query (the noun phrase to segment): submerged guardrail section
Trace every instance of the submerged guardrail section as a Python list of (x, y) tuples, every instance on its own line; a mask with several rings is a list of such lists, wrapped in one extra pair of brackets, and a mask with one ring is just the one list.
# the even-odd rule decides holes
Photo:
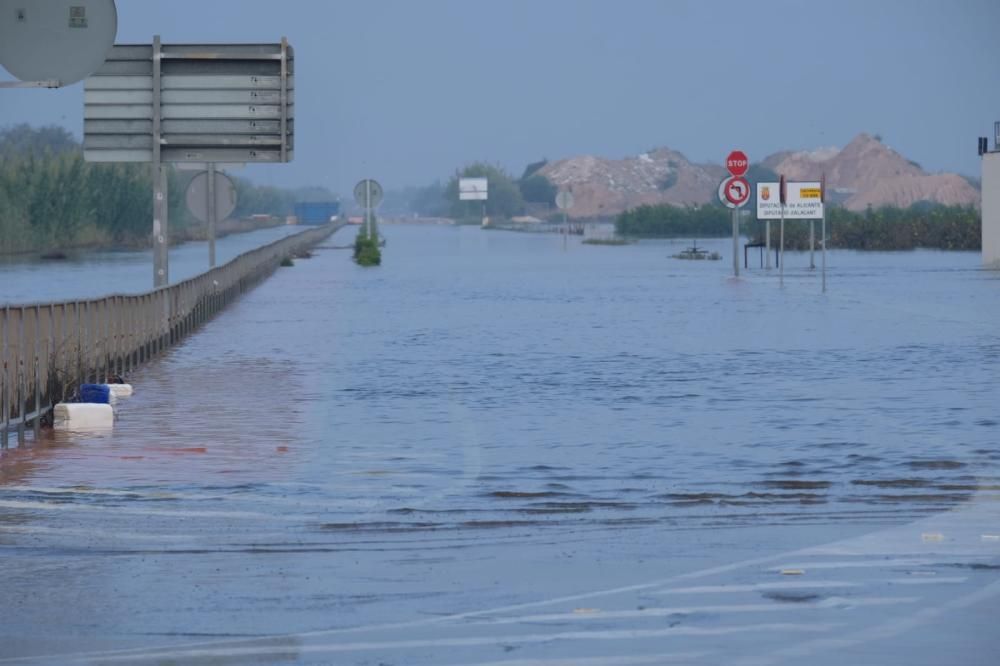
[(317, 244), (341, 226), (331, 224), (298, 233), (245, 253), (227, 263), (184, 281), (144, 293), (48, 303), (0, 306), (0, 447), (7, 448), (11, 431), (16, 429), (19, 443), (24, 443), (26, 425), (32, 424), (36, 440), (44, 418), (59, 401), (66, 400), (82, 383), (105, 383), (123, 376), (170, 348), (278, 268), (280, 262)]

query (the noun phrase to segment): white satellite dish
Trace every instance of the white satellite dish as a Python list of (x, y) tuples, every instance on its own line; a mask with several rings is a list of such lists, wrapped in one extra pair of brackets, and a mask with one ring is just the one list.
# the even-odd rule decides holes
[(117, 30), (117, 13), (114, 0), (0, 0), (0, 64), (14, 76), (24, 82), (53, 81), (61, 85), (69, 85), (81, 81), (99, 69), (113, 46)]

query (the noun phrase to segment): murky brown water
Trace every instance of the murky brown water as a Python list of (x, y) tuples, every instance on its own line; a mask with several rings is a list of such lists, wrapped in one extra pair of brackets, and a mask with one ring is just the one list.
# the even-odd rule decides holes
[[(52, 435), (28, 449), (4, 451), (0, 463), (0, 545), (5, 563), (0, 605), (14, 611), (0, 635), (0, 655), (36, 655), (281, 635), (280, 648), (243, 654), (246, 659), (365, 663), (380, 651), (309, 652), (309, 632), (401, 622), (573, 595), (907, 525), (968, 504), (1000, 508), (1000, 319), (998, 275), (978, 270), (978, 254), (924, 252), (885, 254), (833, 253), (829, 295), (822, 297), (803, 255), (790, 255), (785, 289), (758, 271), (734, 282), (719, 263), (671, 261), (676, 248), (660, 242), (618, 247), (562, 246), (560, 239), (474, 229), (389, 227), (384, 267), (366, 271), (353, 265), (344, 251), (327, 250), (274, 276), (187, 341), (131, 378), (137, 395), (122, 403), (114, 432), (108, 435)], [(384, 663), (500, 663), (504, 651), (464, 652), (450, 661), (423, 646), (398, 652)], [(827, 598), (777, 590), (765, 602), (805, 606)], [(996, 571), (979, 569), (984, 585), (997, 581)]]

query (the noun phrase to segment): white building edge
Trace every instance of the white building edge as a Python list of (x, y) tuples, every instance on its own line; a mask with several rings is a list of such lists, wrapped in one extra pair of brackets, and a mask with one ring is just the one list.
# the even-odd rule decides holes
[(989, 152), (981, 152), (981, 204), (982, 226), (982, 262), (984, 267), (1000, 270), (1000, 121), (995, 124), (994, 150)]

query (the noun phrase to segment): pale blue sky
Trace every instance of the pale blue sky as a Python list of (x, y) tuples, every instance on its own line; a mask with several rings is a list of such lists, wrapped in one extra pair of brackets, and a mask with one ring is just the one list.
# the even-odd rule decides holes
[[(389, 188), (427, 183), (474, 159), (498, 162), (517, 174), (529, 161), (588, 153), (619, 157), (663, 145), (683, 151), (691, 160), (720, 162), (731, 147), (742, 147), (753, 161), (779, 149), (843, 145), (859, 132), (882, 133), (885, 142), (929, 169), (979, 175), (975, 137), (992, 134), (993, 120), (1000, 120), (1000, 3), (996, 0), (739, 1), (621, 0), (353, 0), (349, 1), (277, 0), (118, 0), (120, 43), (148, 42), (158, 32), (165, 43), (275, 41), (285, 34), (296, 49), (296, 155), (292, 164), (255, 167), (244, 172), (262, 183), (326, 185), (345, 195), (361, 176), (376, 177)], [(0, 90), (0, 125), (22, 122), (63, 124), (78, 135), (82, 127), (82, 83), (63, 90)]]

